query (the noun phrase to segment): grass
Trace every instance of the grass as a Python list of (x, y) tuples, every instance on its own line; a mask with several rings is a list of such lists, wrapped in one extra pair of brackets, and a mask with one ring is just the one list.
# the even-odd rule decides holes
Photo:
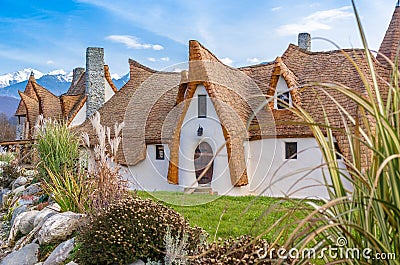
[[(295, 224), (294, 220), (302, 219), (303, 211), (295, 203), (276, 198), (248, 196), (238, 197), (201, 194), (192, 194), (188, 195), (180, 192), (151, 192), (137, 191), (138, 196), (142, 198), (149, 198), (164, 203), (183, 215), (189, 222), (193, 226), (200, 226), (210, 234), (209, 241), (220, 238), (224, 239), (244, 235), (261, 236), (270, 242), (275, 240), (277, 236), (272, 230), (267, 233), (263, 233), (266, 229), (289, 212), (293, 213), (292, 218), (288, 218), (281, 225), (287, 227), (287, 233), (290, 233), (295, 228)], [(209, 201), (203, 204), (194, 205), (197, 201)], [(190, 206), (178, 206), (183, 203), (192, 205)], [(285, 235), (281, 235), (281, 240), (285, 239)], [(270, 212), (266, 209), (274, 209)]]

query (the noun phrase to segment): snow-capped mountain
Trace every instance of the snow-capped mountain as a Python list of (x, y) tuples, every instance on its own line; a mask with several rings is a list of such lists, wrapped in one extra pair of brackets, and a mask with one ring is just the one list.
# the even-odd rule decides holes
[[(65, 70), (55, 70), (45, 74), (37, 70), (28, 68), (18, 71), (0, 75), (0, 112), (5, 112), (9, 115), (13, 114), (17, 107), (20, 98), (17, 90), (24, 91), (31, 72), (33, 72), (37, 83), (46, 88), (55, 95), (60, 95), (66, 92), (70, 86), (72, 79), (72, 72), (67, 73)], [(129, 81), (129, 73), (121, 77), (117, 74), (112, 74), (112, 79), (115, 85), (119, 90), (125, 83)], [(4, 110), (5, 107), (7, 111)]]
[(31, 72), (33, 72), (35, 76), (35, 78), (41, 78), (44, 74), (41, 72), (34, 69), (29, 68), (18, 71), (9, 73), (2, 75), (0, 75), (0, 88), (6, 87), (14, 84), (28, 80), (29, 76), (30, 76)]

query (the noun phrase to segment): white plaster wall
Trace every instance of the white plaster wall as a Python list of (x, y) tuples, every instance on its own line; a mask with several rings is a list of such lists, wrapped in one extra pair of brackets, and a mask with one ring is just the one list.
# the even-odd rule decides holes
[(156, 145), (147, 145), (147, 150), (146, 159), (134, 166), (129, 166), (128, 170), (130, 174), (126, 175), (130, 184), (130, 188), (134, 189), (150, 191), (183, 191), (183, 187), (177, 186), (179, 185), (168, 184), (167, 177), (168, 172), (169, 156), (170, 151), (168, 145), (164, 144), (164, 148), (165, 160), (156, 160)]
[(115, 93), (114, 91), (111, 87), (107, 80), (105, 78), (105, 102), (107, 102)]
[(83, 123), (86, 119), (86, 102), (79, 111), (72, 121), (69, 126), (72, 127), (77, 126)]
[[(207, 93), (203, 85), (198, 85), (187, 112), (182, 126), (180, 138), (179, 171), (179, 184), (185, 187), (197, 187), (198, 185), (195, 174), (194, 159), (195, 150), (199, 143), (203, 141), (207, 142), (212, 148), (215, 157), (213, 167), (213, 175), (211, 185), (212, 190), (219, 193), (217, 194), (243, 195), (248, 193), (248, 187), (234, 188), (231, 183), (228, 162), (227, 150), (225, 144), (225, 140), (218, 116), (212, 102)], [(207, 95), (207, 118), (198, 118), (198, 95)], [(197, 131), (200, 125), (203, 129), (203, 136), (197, 136)], [(216, 155), (216, 151), (222, 147), (221, 151)]]
[[(327, 198), (328, 194), (324, 185), (323, 170), (326, 175), (328, 174), (326, 167), (315, 168), (324, 164), (322, 154), (315, 139), (313, 138), (279, 138), (277, 139), (265, 139), (249, 142), (249, 148), (250, 154), (248, 168), (248, 172), (251, 180), (249, 185), (250, 193), (256, 195), (264, 195), (277, 197), (288, 196), (300, 198), (308, 197), (323, 198)], [(285, 142), (297, 142), (297, 150), (298, 152), (297, 159), (285, 159)], [(343, 162), (339, 162), (339, 166), (345, 170), (345, 166)], [(351, 186), (348, 182), (346, 187), (350, 188)], [(271, 151), (275, 149), (275, 152)]]

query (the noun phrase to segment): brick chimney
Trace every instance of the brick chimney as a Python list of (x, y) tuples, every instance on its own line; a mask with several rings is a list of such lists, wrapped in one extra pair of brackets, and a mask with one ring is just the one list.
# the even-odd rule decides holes
[(308, 33), (299, 33), (298, 36), (298, 46), (302, 49), (303, 49), (307, 51), (311, 51), (311, 35)]
[(100, 108), (105, 102), (105, 86), (104, 63), (104, 49), (95, 47), (88, 47), (86, 53), (86, 86), (87, 104), (86, 117), (88, 118)]
[(76, 84), (79, 80), (82, 75), (85, 71), (85, 69), (81, 67), (76, 67), (78, 68), (73, 69), (73, 75), (72, 84), (73, 86), (76, 85)]

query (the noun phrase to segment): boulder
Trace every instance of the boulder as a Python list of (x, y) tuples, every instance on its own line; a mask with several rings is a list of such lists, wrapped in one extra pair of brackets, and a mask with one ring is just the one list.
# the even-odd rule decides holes
[(18, 233), (19, 232), (20, 232), (24, 235), (28, 234), (29, 232), (33, 230), (34, 226), (34, 220), (39, 211), (28, 211), (22, 213), (16, 217), (12, 227), (10, 231), (8, 239), (8, 243), (14, 242)]
[(17, 207), (13, 212), (11, 222), (11, 226), (15, 225), (14, 224), (15, 218), (19, 215), (24, 212), (27, 212), (29, 210), (27, 206), (25, 205), (24, 205)]
[(35, 195), (42, 191), (41, 185), (40, 183), (36, 183), (34, 184), (33, 184), (29, 186), (23, 191), (22, 195), (24, 196), (28, 196)]
[(23, 185), (18, 187), (14, 189), (13, 188), (11, 194), (15, 196), (17, 196), (21, 194), (25, 189), (25, 185)]
[(13, 183), (12, 186), (12, 190), (16, 190), (15, 189), (26, 184), (28, 180), (26, 177), (22, 176), (18, 177)]
[(56, 265), (63, 264), (64, 261), (68, 258), (71, 251), (72, 251), (74, 247), (75, 239), (73, 238), (69, 240), (62, 243), (57, 246), (43, 264), (44, 265)]
[(38, 262), (38, 257), (39, 245), (34, 243), (32, 243), (27, 245), (19, 250), (15, 252), (13, 252), (6, 256), (0, 263), (0, 265), (33, 265)]
[(47, 206), (38, 213), (35, 218), (34, 223), (34, 227), (38, 226), (43, 220), (43, 222), (45, 221), (52, 216), (59, 213), (55, 210), (54, 210), (48, 206)]
[[(31, 210), (33, 211), (28, 211), (20, 214), (16, 219), (15, 224), (19, 223), (18, 227), (17, 227), (20, 232), (24, 235), (28, 234), (34, 227), (34, 221), (39, 211), (35, 210)], [(19, 222), (16, 221), (19, 220)]]
[(79, 225), (80, 220), (83, 216), (82, 214), (78, 214), (71, 212), (63, 212), (65, 213), (60, 213), (52, 216), (46, 220), (43, 224), (41, 229), (39, 232), (37, 237), (40, 245), (58, 241), (66, 240), (74, 232), (75, 232)]

